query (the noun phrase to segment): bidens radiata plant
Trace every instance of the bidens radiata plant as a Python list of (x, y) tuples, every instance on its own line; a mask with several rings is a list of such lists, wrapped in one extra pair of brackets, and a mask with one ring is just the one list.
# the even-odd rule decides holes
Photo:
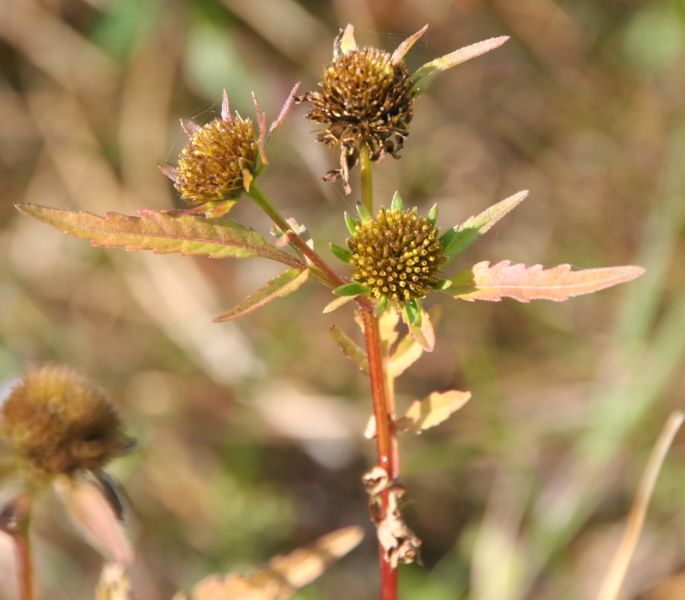
[[(421, 303), (429, 293), (466, 301), (512, 299), (523, 302), (539, 299), (562, 301), (631, 280), (643, 274), (641, 267), (627, 266), (573, 271), (567, 264), (544, 270), (540, 265), (483, 262), (454, 273), (448, 271), (451, 262), (527, 197), (527, 191), (518, 192), (461, 223), (439, 228), (437, 205), (425, 212), (404, 201), (399, 192), (379, 207), (374, 199), (372, 169), (388, 154), (399, 160), (420, 97), (439, 73), (501, 46), (508, 38), (498, 37), (473, 44), (431, 61), (411, 73), (404, 59), (415, 42), (427, 31), (425, 26), (391, 51), (358, 46), (350, 24), (335, 39), (332, 58), (315, 89), (298, 96), (296, 84), (277, 119), (269, 126), (255, 99), (256, 125), (231, 110), (225, 93), (220, 116), (203, 126), (181, 120), (189, 139), (175, 166), (161, 165), (189, 208), (175, 211), (140, 210), (134, 217), (110, 212), (104, 216), (24, 204), (16, 206), (22, 212), (97, 246), (224, 258), (260, 257), (282, 263), (287, 269), (216, 319), (221, 322), (237, 318), (295, 291), (309, 279), (331, 289), (332, 299), (322, 310), (330, 312), (346, 304), (353, 306), (365, 340), (363, 349), (338, 327), (332, 329), (333, 338), (369, 379), (373, 414), (365, 435), (376, 440), (377, 461), (363, 477), (377, 534), (380, 560), (380, 598), (396, 600), (398, 564), (419, 561), (421, 543), (402, 517), (402, 499), (407, 493), (399, 480), (398, 433), (417, 434), (446, 420), (471, 398), (468, 391), (446, 390), (433, 393), (399, 413), (395, 400), (396, 379), (424, 352), (433, 351), (436, 339), (431, 316)], [(265, 148), (269, 138), (295, 102), (309, 105), (306, 117), (318, 125), (317, 140), (336, 152), (337, 167), (323, 177), (330, 182), (340, 180), (346, 194), (352, 191), (352, 170), (359, 165), (359, 199), (356, 215), (342, 214), (348, 233), (347, 247), (330, 245), (333, 252), (346, 266), (338, 271), (323, 258), (306, 227), (285, 216), (256, 181), (268, 164)], [(225, 215), (244, 193), (274, 222), (277, 238), (274, 242)], [(119, 438), (105, 435), (103, 449)]]

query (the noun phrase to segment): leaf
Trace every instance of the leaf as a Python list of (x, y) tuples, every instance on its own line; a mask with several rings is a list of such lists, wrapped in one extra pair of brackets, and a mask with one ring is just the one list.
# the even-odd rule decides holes
[(267, 567), (248, 576), (232, 575), (223, 578), (215, 576), (210, 577), (201, 582), (188, 594), (178, 593), (173, 600), (287, 600), (293, 597), (297, 590), (310, 583), (322, 574), (333, 562), (346, 554), (358, 545), (364, 536), (361, 527), (352, 526), (335, 531), (319, 539), (310, 546), (304, 547), (284, 556), (277, 556), (268, 563)]
[(356, 282), (344, 284), (332, 291), (338, 296), (351, 296), (353, 297), (365, 293), (369, 291), (365, 286)]
[(565, 264), (544, 270), (542, 265), (526, 266), (522, 264), (512, 264), (507, 259), (492, 266), (487, 260), (474, 265), (471, 270), (463, 272), (452, 279), (452, 287), (446, 291), (455, 298), (471, 301), (479, 300), (498, 301), (507, 296), (521, 302), (539, 299), (550, 300), (560, 302), (576, 296), (590, 293), (635, 279), (644, 273), (644, 268), (636, 266), (622, 266), (571, 271), (571, 265)]
[(389, 376), (395, 378), (399, 377), (403, 372), (413, 364), (422, 356), (424, 349), (421, 344), (416, 341), (410, 334), (401, 340), (396, 350), (388, 360), (387, 368)]
[(396, 378), (398, 377), (421, 357), (424, 351), (432, 351), (435, 343), (435, 328), (439, 324), (442, 314), (440, 305), (435, 305), (428, 313), (424, 312), (422, 319), (422, 326), (418, 333), (410, 329), (407, 335), (401, 339), (392, 355), (388, 358), (387, 367), (389, 377)]
[(396, 48), (391, 57), (391, 62), (396, 65), (402, 61), (411, 48), (423, 35), (428, 30), (428, 26), (427, 24), (407, 38)]
[(441, 236), (440, 240), (443, 246), (443, 252), (447, 259), (445, 264), (451, 261), (457, 256), (463, 252), (479, 237), (486, 232), (528, 196), (528, 190), (523, 190), (491, 206), (476, 216), (471, 217), (460, 225), (448, 231)]
[(246, 315), (251, 313), (272, 301), (278, 298), (284, 297), (297, 290), (308, 278), (309, 270), (288, 269), (277, 276), (256, 292), (249, 296), (229, 310), (223, 313), (214, 319), (216, 323), (229, 321)]
[(405, 310), (402, 317), (405, 318), (405, 322), (408, 326), (409, 334), (425, 351), (430, 352), (434, 349), (436, 341), (434, 329), (428, 313), (424, 309), (419, 306), (419, 317), (418, 324), (412, 325), (409, 321), (410, 317)]
[(336, 326), (334, 324), (329, 330), (332, 336), (337, 343), (344, 354), (353, 361), (362, 372), (367, 376), (369, 371), (368, 366), (368, 361), (366, 353), (346, 334)]
[(327, 314), (336, 310), (342, 306), (355, 299), (355, 296), (343, 296), (335, 299), (329, 303), (323, 308), (322, 313)]
[(333, 243), (330, 243), (330, 248), (333, 254), (340, 260), (345, 263), (349, 263), (352, 257), (352, 253), (349, 249), (345, 248)]
[(502, 36), (487, 39), (459, 49), (427, 63), (422, 66), (412, 75), (413, 86), (413, 90), (417, 95), (425, 92), (439, 73), (497, 48), (506, 42), (510, 38), (507, 36)]
[(397, 421), (397, 428), (408, 433), (418, 434), (440, 424), (465, 405), (471, 397), (470, 392), (452, 390), (443, 393), (435, 392), (423, 400), (417, 400), (412, 403), (402, 418)]
[(152, 210), (140, 210), (137, 217), (110, 212), (103, 217), (87, 212), (80, 212), (57, 209), (31, 204), (17, 204), (16, 208), (21, 212), (45, 222), (68, 234), (87, 240), (94, 246), (124, 248), (128, 250), (151, 250), (156, 253), (179, 253), (185, 255), (198, 255), (213, 258), (244, 258), (258, 256), (271, 259), (301, 269), (304, 265), (300, 260), (276, 248), (265, 240), (260, 234), (229, 219), (210, 219), (188, 214), (179, 216)]
[(88, 480), (82, 480), (71, 477), (62, 476), (56, 480), (54, 485), (58, 495), (62, 501), (72, 522), (86, 540), (102, 554), (108, 561), (128, 565), (132, 563), (134, 556), (133, 550), (121, 522), (117, 517), (110, 503), (96, 483)]

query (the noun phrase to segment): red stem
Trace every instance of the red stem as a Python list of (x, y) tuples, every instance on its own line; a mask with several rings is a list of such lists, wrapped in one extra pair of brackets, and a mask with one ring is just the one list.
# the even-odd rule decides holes
[[(385, 469), (392, 481), (397, 475), (397, 459), (394, 424), (394, 416), (391, 412), (386, 386), (384, 358), (378, 320), (372, 310), (363, 307), (361, 311), (363, 322), (369, 368), (369, 373), (376, 429), (376, 440), (378, 465)], [(386, 559), (384, 550), (379, 543), (379, 553), (381, 584), (380, 600), (396, 600), (398, 581), (397, 572)], [(388, 490), (380, 494), (381, 504), (379, 518), (384, 519), (388, 509)]]
[(31, 550), (28, 531), (23, 531), (12, 536), (15, 546), (18, 568), (18, 573), (20, 588), (20, 596), (21, 600), (33, 600), (33, 576)]

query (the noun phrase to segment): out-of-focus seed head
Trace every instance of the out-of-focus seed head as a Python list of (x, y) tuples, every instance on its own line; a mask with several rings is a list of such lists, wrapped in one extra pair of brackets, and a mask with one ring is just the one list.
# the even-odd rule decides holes
[(444, 259), (437, 229), (429, 219), (417, 215), (416, 210), (402, 210), (381, 208), (376, 218), (360, 223), (347, 243), (352, 255), (350, 262), (353, 268), (353, 279), (368, 288), (372, 296), (379, 300), (385, 298), (399, 304), (425, 296), (438, 283), (437, 273)]
[(132, 442), (124, 434), (121, 422), (113, 406), (103, 394), (82, 376), (68, 367), (56, 365), (46, 365), (29, 369), (13, 390), (0, 411), (0, 439), (27, 476), (37, 478), (49, 478), (61, 474), (70, 474), (79, 470), (99, 471), (110, 459), (128, 452)]
[(409, 71), (403, 60), (394, 61), (391, 54), (375, 48), (367, 47), (343, 52), (325, 68), (318, 90), (307, 93), (301, 98), (311, 103), (312, 109), (305, 117), (326, 127), (318, 133), (317, 139), (330, 147), (339, 147), (341, 152), (341, 169), (328, 174), (326, 179), (334, 179), (341, 176), (346, 180), (346, 172), (357, 162), (362, 144), (369, 146), (371, 159), (377, 161), (387, 153), (397, 158), (408, 132), (408, 127), (413, 115), (414, 94)]
[(237, 113), (232, 119), (217, 118), (193, 132), (189, 141), (180, 154), (175, 175), (175, 186), (184, 201), (192, 205), (200, 205), (209, 202), (225, 200), (239, 195), (245, 186), (246, 177), (250, 177), (255, 171), (259, 152), (251, 119), (242, 119)]

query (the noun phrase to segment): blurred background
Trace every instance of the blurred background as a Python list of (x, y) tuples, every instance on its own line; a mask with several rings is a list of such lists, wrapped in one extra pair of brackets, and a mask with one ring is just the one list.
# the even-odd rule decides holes
[[(296, 79), (308, 90), (317, 82), (339, 27), (352, 22), (360, 43), (390, 50), (427, 22), (431, 28), (408, 56), (410, 68), (479, 39), (505, 34), (513, 38), (504, 47), (442, 75), (419, 101), (401, 162), (388, 158), (375, 169), (377, 199), (387, 203), (395, 189), (423, 211), (438, 201), (442, 227), (451, 226), (522, 188), (531, 189), (530, 198), (469, 251), (461, 266), (484, 260), (592, 266), (639, 263), (649, 270), (638, 282), (564, 303), (446, 303), (435, 352), (422, 358), (398, 384), (403, 404), (436, 389), (471, 389), (473, 400), (439, 429), (401, 441), (402, 466), (410, 500), (406, 518), (424, 543), (424, 566), (402, 568), (403, 600), (563, 600), (593, 598), (619, 537), (643, 467), (666, 416), (685, 401), (685, 276), (683, 272), (685, 199), (685, 1), (499, 0), (0, 0), (0, 380), (12, 379), (31, 361), (67, 362), (98, 382), (116, 402), (140, 449), (111, 467), (130, 499), (137, 558), (134, 579), (139, 599), (159, 600), (211, 573), (248, 569), (338, 527), (359, 523), (368, 530), (364, 544), (296, 598), (370, 600), (377, 596), (376, 552), (360, 476), (373, 460), (373, 446), (361, 436), (371, 408), (365, 378), (341, 354), (327, 331), (333, 323), (359, 339), (349, 308), (322, 315), (331, 294), (314, 283), (236, 323), (215, 325), (211, 319), (257, 288), (279, 268), (262, 260), (216, 261), (99, 250), (16, 213), (17, 200), (96, 212), (173, 208), (178, 199), (155, 163), (174, 161), (185, 140), (178, 117), (205, 122), (216, 116), (223, 87), (243, 115), (252, 115), (250, 89), (273, 118)], [(356, 200), (320, 178), (336, 161), (336, 154), (316, 143), (302, 106), (295, 108), (270, 145), (271, 164), (259, 181), (286, 214), (306, 223), (326, 257), (328, 240), (344, 243), (343, 212)], [(672, 600), (685, 597), (677, 575), (685, 566), (685, 437), (679, 436), (662, 472), (623, 598)], [(75, 535), (53, 498), (45, 496), (36, 519), (36, 548), (42, 597), (58, 600), (92, 597), (101, 559)], [(14, 599), (11, 547), (0, 538), (0, 599)], [(246, 200), (231, 215), (266, 234), (270, 226)]]

